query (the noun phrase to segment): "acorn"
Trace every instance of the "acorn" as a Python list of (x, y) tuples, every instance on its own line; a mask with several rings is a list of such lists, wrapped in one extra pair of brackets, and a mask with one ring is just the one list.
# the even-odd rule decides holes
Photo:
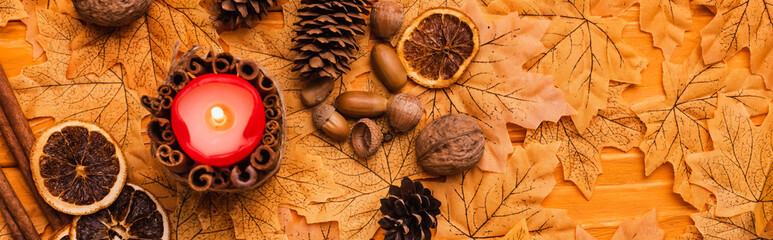
[(80, 17), (84, 20), (91, 23), (103, 26), (112, 27), (116, 27), (128, 25), (146, 14), (152, 2), (151, 0), (129, 0), (115, 1), (93, 0), (72, 0), (74, 7)]
[(380, 130), (378, 125), (372, 120), (368, 118), (362, 118), (353, 127), (351, 133), (352, 146), (356, 155), (362, 158), (367, 158), (375, 154), (382, 143), (383, 139), (383, 135)]
[(415, 96), (403, 93), (399, 93), (390, 98), (388, 103), (386, 115), (389, 125), (397, 132), (406, 132), (416, 127), (421, 119), (424, 110), (421, 101)]
[(372, 70), (378, 79), (392, 92), (398, 92), (406, 85), (408, 77), (404, 66), (393, 48), (387, 44), (379, 43), (372, 48), (371, 57)]
[(320, 80), (311, 82), (303, 88), (300, 93), (301, 101), (305, 106), (310, 107), (315, 106), (319, 104), (325, 100), (330, 94), (334, 88), (333, 80)]
[(333, 106), (329, 104), (321, 104), (314, 108), (312, 115), (312, 119), (314, 126), (328, 136), (338, 141), (342, 141), (346, 140), (349, 135), (350, 131), (349, 124), (343, 116), (337, 112)]
[(380, 1), (373, 3), (370, 22), (370, 26), (374, 35), (381, 38), (388, 39), (395, 35), (400, 29), (402, 25), (404, 17), (403, 5), (394, 1), (386, 0), (388, 1)]
[(338, 111), (345, 116), (355, 118), (366, 118), (378, 116), (386, 112), (388, 100), (384, 97), (375, 93), (362, 91), (348, 91), (338, 96), (335, 101), (335, 106)]

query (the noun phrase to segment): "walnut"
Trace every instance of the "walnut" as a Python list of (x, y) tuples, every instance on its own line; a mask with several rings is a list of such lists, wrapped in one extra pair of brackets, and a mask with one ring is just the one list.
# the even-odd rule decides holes
[(147, 13), (148, 10), (152, 1), (150, 0), (129, 0), (115, 1), (93, 0), (73, 0), (73, 4), (79, 16), (84, 20), (88, 22), (103, 26), (114, 27), (122, 26), (130, 24)]
[(436, 119), (421, 131), (416, 141), (416, 152), (419, 164), (427, 173), (438, 175), (452, 175), (460, 173), (476, 165), (480, 160), (484, 152), (485, 139), (482, 130), (474, 119), (466, 115), (460, 114), (449, 114)]

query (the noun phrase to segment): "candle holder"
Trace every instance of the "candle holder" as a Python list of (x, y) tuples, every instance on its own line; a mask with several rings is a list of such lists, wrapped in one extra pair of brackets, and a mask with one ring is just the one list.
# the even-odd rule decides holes
[[(250, 60), (238, 58), (227, 52), (215, 54), (211, 52), (203, 57), (196, 53), (200, 47), (195, 46), (179, 58), (173, 58), (170, 71), (163, 84), (157, 88), (158, 96), (142, 96), (141, 103), (153, 116), (147, 126), (147, 133), (151, 141), (151, 153), (154, 157), (176, 181), (185, 183), (195, 191), (237, 192), (255, 188), (264, 184), (279, 170), (285, 141), (285, 109), (280, 87), (260, 64)], [(258, 91), (262, 99), (266, 120), (261, 141), (249, 156), (227, 167), (218, 167), (197, 163), (182, 150), (173, 131), (171, 120), (171, 108), (175, 97), (189, 82), (197, 77), (209, 73), (232, 74), (244, 79)]]

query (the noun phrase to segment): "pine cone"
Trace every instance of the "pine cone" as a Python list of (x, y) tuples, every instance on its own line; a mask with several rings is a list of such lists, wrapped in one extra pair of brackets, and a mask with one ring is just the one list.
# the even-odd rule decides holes
[(386, 240), (395, 239), (417, 240), (422, 239), (431, 239), (431, 228), (437, 228), (437, 221), (436, 217), (440, 212), (439, 208), (441, 204), (439, 200), (435, 199), (429, 189), (424, 188), (422, 184), (418, 181), (415, 182), (407, 177), (402, 179), (401, 187), (391, 185), (389, 191), (389, 196), (380, 200), (381, 202), (381, 211), (385, 216), (378, 221), (379, 225), (387, 231), (384, 234)]
[(213, 24), (216, 29), (233, 30), (243, 26), (249, 28), (260, 19), (263, 15), (267, 14), (267, 8), (276, 5), (275, 0), (223, 0), (213, 5), (212, 10), (218, 14), (210, 17), (214, 20)]
[(299, 53), (295, 58), (293, 71), (300, 71), (301, 79), (316, 80), (334, 79), (344, 72), (350, 69), (349, 62), (354, 56), (354, 51), (359, 50), (355, 39), (356, 35), (364, 34), (363, 26), (365, 22), (364, 15), (370, 13), (365, 7), (371, 3), (367, 0), (302, 0), (303, 7), (298, 10), (299, 21), (295, 23), (296, 27), (295, 31), (297, 36), (292, 40), (296, 43), (292, 50)]

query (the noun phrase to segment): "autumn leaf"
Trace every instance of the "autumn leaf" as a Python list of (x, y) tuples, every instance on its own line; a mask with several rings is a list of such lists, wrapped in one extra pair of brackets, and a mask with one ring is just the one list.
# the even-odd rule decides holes
[(553, 76), (554, 84), (566, 93), (567, 102), (579, 112), (571, 117), (579, 130), (584, 130), (599, 110), (606, 108), (610, 80), (626, 83), (639, 84), (641, 77), (640, 71), (647, 65), (647, 59), (637, 55), (633, 48), (621, 40), (621, 33), (626, 22), (618, 17), (606, 18), (590, 16), (589, 1), (558, 1), (497, 0), (489, 5), (488, 10), (498, 14), (506, 14), (517, 11), (521, 16), (552, 20), (549, 28), (541, 41), (548, 49), (533, 57), (525, 65), (529, 71)]
[(636, 0), (592, 0), (591, 5), (591, 13), (595, 15), (604, 16), (617, 16), (637, 2), (640, 4), (639, 21), (641, 31), (650, 33), (653, 37), (653, 44), (662, 50), (665, 59), (670, 59), (675, 48), (683, 41), (684, 33), (691, 28), (691, 14), (689, 6), (689, 0), (646, 0), (642, 1)]
[(12, 20), (16, 20), (24, 18), (28, 16), (24, 9), (24, 5), (18, 0), (0, 0), (0, 27), (6, 26), (7, 22)]
[[(326, 159), (305, 153), (307, 149), (296, 149), (301, 146), (294, 144), (288, 144), (280, 170), (263, 186), (251, 190), (219, 196), (203, 203), (212, 205), (212, 207), (204, 207), (204, 209), (215, 209), (222, 212), (227, 212), (233, 222), (237, 239), (268, 239), (283, 238), (282, 226), (277, 213), (280, 205), (288, 207), (292, 209), (303, 208), (312, 203), (321, 202), (339, 196), (343, 193), (337, 188), (332, 176)], [(199, 215), (205, 220), (209, 216)]]
[(33, 49), (32, 52), (33, 59), (37, 60), (38, 58), (42, 56), (45, 51), (36, 39), (39, 33), (37, 11), (40, 10), (45, 9), (67, 14), (71, 16), (76, 16), (76, 15), (72, 1), (66, 0), (23, 0), (24, 9), (30, 17), (20, 19), (26, 26), (26, 34), (25, 38), (27, 42), (31, 44)]
[(533, 144), (525, 148), (517, 147), (509, 160), (505, 173), (492, 173), (473, 168), (462, 174), (447, 177), (445, 182), (436, 182), (428, 181), (423, 183), (441, 203), (441, 212), (438, 219), (437, 239), (483, 239), (504, 237), (517, 221), (525, 219), (533, 239), (568, 239), (574, 236), (574, 221), (569, 218), (564, 210), (560, 210), (543, 208), (540, 204), (556, 184), (553, 173), (558, 164), (558, 160), (554, 153), (559, 149), (557, 144), (545, 145)]
[(279, 206), (278, 214), (279, 220), (282, 224), (283, 231), (289, 239), (298, 240), (304, 239), (309, 240), (315, 239), (318, 240), (334, 240), (339, 239), (339, 231), (336, 222), (331, 222), (308, 224), (303, 216), (298, 215), (297, 212), (288, 208)]
[(572, 181), (579, 187), (586, 199), (591, 198), (597, 176), (603, 172), (600, 163), (602, 147), (614, 147), (627, 152), (632, 148), (639, 145), (645, 129), (644, 125), (622, 99), (622, 93), (629, 84), (621, 84), (613, 83), (610, 87), (610, 96), (608, 100), (607, 108), (600, 110), (597, 116), (592, 119), (590, 125), (584, 130), (578, 131), (570, 117), (564, 117), (557, 123), (544, 122), (536, 130), (528, 130), (524, 142), (528, 145), (538, 143), (546, 144), (559, 143), (560, 147), (557, 154), (563, 168), (564, 179)]
[(753, 213), (749, 212), (731, 217), (718, 217), (713, 215), (711, 210), (693, 214), (692, 213), (691, 217), (699, 231), (703, 235), (703, 239), (710, 240), (766, 240), (770, 239), (759, 235), (756, 232), (757, 226), (755, 226), (755, 217)]
[(70, 46), (73, 50), (67, 70), (67, 77), (71, 78), (84, 76), (88, 74), (103, 74), (116, 65), (120, 63), (125, 71), (127, 88), (137, 90), (142, 96), (154, 93), (159, 83), (162, 82), (168, 71), (173, 48), (176, 42), (181, 42), (182, 49), (187, 49), (194, 45), (201, 45), (208, 49), (222, 51), (217, 40), (218, 36), (209, 19), (209, 14), (198, 5), (198, 1), (172, 0), (154, 0), (145, 16), (124, 27), (103, 27), (87, 24), (80, 33), (73, 38)]
[(576, 234), (575, 240), (596, 240), (596, 238), (591, 235), (579, 225), (577, 225), (575, 230), (575, 234)]
[(232, 239), (236, 239), (234, 236), (233, 225), (229, 216), (225, 213), (218, 215), (218, 218), (212, 219), (211, 224), (204, 226), (199, 220), (197, 212), (201, 200), (204, 193), (196, 192), (181, 184), (177, 184), (177, 194), (179, 201), (175, 210), (168, 212), (170, 223), (170, 240), (209, 240)]
[[(773, 139), (771, 135), (773, 128), (773, 117), (767, 117), (760, 127), (756, 127), (742, 104), (725, 97), (720, 97), (714, 119), (709, 120), (708, 126), (714, 145), (714, 151), (693, 154), (688, 156), (686, 161), (694, 171), (690, 178), (690, 182), (705, 188), (716, 196), (717, 203), (714, 214), (719, 217), (731, 217), (747, 212), (754, 211), (756, 220), (763, 221), (755, 224), (762, 227), (773, 218), (773, 176), (770, 176), (773, 151)], [(757, 229), (757, 233), (762, 233), (764, 229)]]
[(767, 112), (767, 105), (771, 98), (771, 93), (764, 90), (762, 79), (741, 70), (729, 70), (724, 63), (704, 64), (700, 55), (700, 51), (696, 49), (690, 57), (681, 64), (663, 62), (663, 85), (666, 97), (654, 97), (632, 106), (632, 109), (647, 126), (647, 131), (644, 139), (639, 147), (645, 153), (645, 174), (649, 175), (658, 167), (666, 162), (670, 162), (675, 172), (674, 192), (678, 193), (688, 202), (697, 208), (702, 209), (708, 197), (708, 193), (705, 189), (689, 184), (688, 180), (693, 171), (686, 165), (684, 158), (689, 154), (710, 150), (709, 132), (705, 120), (713, 118), (719, 93), (723, 93), (734, 100), (742, 103), (755, 115)]
[(713, 63), (728, 59), (744, 48), (748, 48), (751, 54), (750, 69), (755, 73), (763, 77), (768, 88), (773, 90), (773, 52), (773, 0), (735, 0), (729, 1), (701, 0), (697, 3), (716, 8), (716, 15), (701, 31), (701, 45), (703, 49), (703, 60), (708, 63)]
[(686, 232), (675, 239), (679, 240), (703, 240), (703, 237), (697, 227), (693, 225), (688, 225), (690, 226), (687, 226)]
[[(611, 240), (649, 240), (664, 239), (665, 235), (665, 231), (659, 228), (655, 209), (654, 209), (644, 215), (634, 220), (627, 220), (622, 222), (611, 238)], [(596, 239), (579, 226), (578, 225), (576, 230), (577, 234), (577, 240), (594, 240)]]
[(487, 141), (485, 155), (478, 166), (485, 171), (504, 172), (507, 157), (512, 151), (510, 140), (505, 130), (507, 121), (528, 128), (535, 128), (543, 121), (557, 121), (562, 116), (571, 114), (575, 112), (565, 101), (563, 93), (554, 86), (549, 76), (526, 72), (520, 67), (531, 57), (539, 53), (543, 48), (538, 41), (548, 27), (548, 21), (522, 18), (513, 13), (488, 23), (475, 0), (467, 0), (462, 8), (476, 23), (481, 31), (481, 44), (480, 51), (460, 80), (447, 88), (439, 89), (431, 89), (419, 86), (413, 88), (408, 92), (417, 96), (424, 104), (426, 119), (430, 121), (449, 113), (465, 113), (476, 119), (483, 130)]
[(529, 234), (529, 230), (525, 219), (522, 219), (500, 240), (530, 240), (531, 238)]

